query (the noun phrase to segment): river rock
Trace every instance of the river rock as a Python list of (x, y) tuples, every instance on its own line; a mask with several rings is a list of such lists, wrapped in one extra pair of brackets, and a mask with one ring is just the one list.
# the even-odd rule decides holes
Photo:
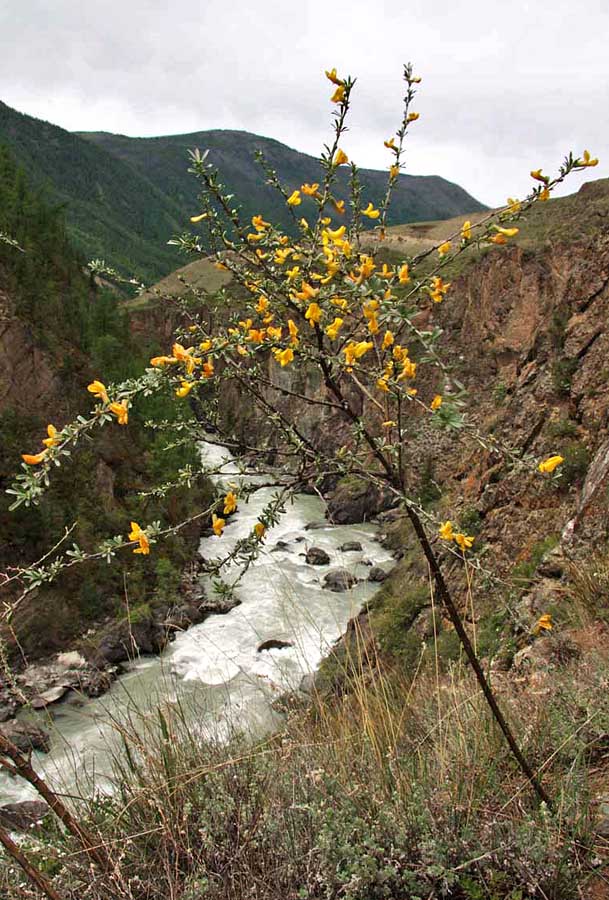
[(305, 525), (305, 531), (318, 530), (324, 529), (328, 527), (328, 522), (324, 520), (325, 521), (317, 521), (311, 522)]
[(378, 566), (372, 566), (368, 575), (367, 581), (375, 583), (381, 583), (387, 579), (388, 574), (382, 567)]
[(342, 544), (339, 548), (340, 552), (355, 552), (362, 551), (362, 544), (358, 541), (349, 541)]
[(333, 592), (344, 592), (348, 590), (357, 583), (358, 579), (346, 569), (342, 568), (335, 568), (327, 572), (324, 578), (324, 588)]
[(310, 565), (328, 565), (330, 562), (330, 558), (327, 552), (321, 548), (317, 547), (310, 547), (306, 554), (306, 562)]
[(290, 648), (294, 646), (292, 642), (279, 639), (267, 639), (258, 645), (256, 653), (259, 653), (273, 649), (281, 649)]
[(62, 699), (70, 689), (70, 684), (59, 684), (43, 692), (32, 699), (31, 704), (32, 708), (37, 709), (43, 709), (52, 704)]
[(41, 801), (22, 801), (7, 804), (0, 807), (0, 825), (10, 831), (25, 831), (41, 825), (43, 820), (51, 813), (50, 807), (45, 803)]
[(286, 541), (280, 540), (279, 539), (271, 550), (271, 552), (290, 551), (289, 545)]
[(14, 720), (0, 726), (0, 734), (12, 743), (20, 751), (26, 753), (32, 750), (39, 750), (46, 753), (50, 748), (50, 738), (48, 733), (43, 729), (32, 724), (19, 722)]
[(303, 675), (300, 682), (299, 687), (299, 692), (306, 694), (314, 694), (316, 687), (316, 672), (310, 672)]
[(386, 506), (387, 500), (376, 487), (365, 479), (355, 476), (346, 476), (339, 481), (334, 491), (329, 495), (327, 501), (328, 517), (334, 524), (353, 524), (370, 520)]
[(167, 642), (166, 631), (150, 616), (136, 622), (130, 622), (126, 619), (113, 624), (103, 631), (99, 640), (94, 660), (98, 665), (102, 666), (108, 663), (114, 664), (124, 662), (134, 658), (141, 654), (151, 654), (160, 652)]

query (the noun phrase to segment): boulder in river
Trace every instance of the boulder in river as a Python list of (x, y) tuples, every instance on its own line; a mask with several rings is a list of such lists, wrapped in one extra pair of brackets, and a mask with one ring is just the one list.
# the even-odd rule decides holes
[(330, 558), (327, 552), (321, 548), (317, 547), (310, 547), (306, 554), (306, 562), (310, 565), (328, 565), (330, 562)]
[(372, 566), (367, 578), (368, 582), (381, 583), (387, 579), (388, 574), (382, 567), (378, 566)]
[(0, 807), (0, 826), (10, 831), (26, 831), (42, 824), (43, 819), (51, 813), (50, 807), (45, 803), (41, 801), (21, 801), (4, 805)]
[(46, 753), (50, 748), (50, 738), (48, 733), (44, 729), (32, 724), (19, 722), (14, 720), (0, 726), (0, 734), (12, 743), (20, 751), (26, 753), (32, 750), (39, 750)]
[(328, 517), (334, 524), (352, 524), (371, 520), (386, 505), (387, 499), (378, 488), (365, 479), (358, 476), (349, 475), (342, 478), (338, 483), (334, 491), (329, 495), (327, 501)]
[(257, 649), (257, 653), (259, 653), (273, 649), (283, 649), (290, 648), (294, 646), (293, 642), (277, 639), (268, 639), (260, 643)]
[(63, 698), (70, 689), (70, 684), (63, 683), (52, 687), (47, 690), (42, 692), (32, 699), (31, 704), (32, 708), (37, 709), (43, 709)]
[(357, 583), (358, 579), (346, 569), (342, 568), (335, 568), (327, 572), (324, 578), (324, 588), (333, 592), (344, 592), (348, 590)]
[(271, 550), (271, 552), (288, 551), (290, 550), (289, 545), (286, 541), (282, 540), (278, 540), (274, 546)]
[(349, 541), (342, 544), (339, 548), (340, 552), (355, 552), (362, 551), (362, 544), (358, 541)]

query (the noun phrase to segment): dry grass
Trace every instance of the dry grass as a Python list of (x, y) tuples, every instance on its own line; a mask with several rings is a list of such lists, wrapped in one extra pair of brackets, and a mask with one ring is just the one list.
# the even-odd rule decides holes
[(551, 682), (525, 694), (506, 679), (500, 686), (501, 700), (527, 752), (557, 803), (556, 815), (538, 807), (514, 765), (469, 673), (457, 665), (444, 675), (420, 671), (413, 682), (383, 670), (367, 638), (354, 642), (354, 655), (348, 660), (350, 692), (339, 698), (313, 697), (310, 708), (290, 715), (283, 730), (252, 746), (236, 736), (228, 745), (208, 741), (197, 732), (193, 712), (179, 703), (159, 709), (153, 717), (119, 724), (125, 753), (115, 758), (116, 795), (87, 802), (81, 808), (88, 826), (112, 852), (116, 871), (93, 877), (64, 838), (53, 832), (35, 853), (69, 900), (295, 900), (301, 899), (372, 900), (422, 897), (509, 900), (570, 898), (587, 876), (586, 861), (591, 850), (587, 774), (598, 736), (609, 729), (609, 700), (603, 674), (607, 669), (607, 650), (598, 648), (552, 674)]

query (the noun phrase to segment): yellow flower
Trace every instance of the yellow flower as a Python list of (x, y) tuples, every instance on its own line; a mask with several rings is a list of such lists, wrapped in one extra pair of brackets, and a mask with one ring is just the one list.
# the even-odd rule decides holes
[(105, 404), (109, 402), (109, 400), (105, 386), (105, 385), (98, 380), (94, 380), (91, 384), (88, 385), (87, 390), (95, 397), (102, 400)]
[(274, 359), (283, 367), (289, 365), (294, 359), (294, 354), (292, 348), (287, 348), (283, 350), (277, 349), (273, 350)]
[(348, 367), (351, 367), (357, 358), (355, 352), (355, 344), (352, 340), (343, 348), (343, 352), (345, 355), (345, 362)]
[(376, 383), (377, 388), (382, 391), (384, 392), (388, 392), (389, 388), (387, 382), (385, 378), (379, 378)]
[(190, 219), (191, 223), (195, 224), (201, 221), (206, 218), (207, 218), (208, 214), (204, 212), (204, 213), (194, 216), (193, 215)]
[(26, 454), (22, 454), (22, 458), (25, 463), (29, 465), (36, 465), (40, 463), (44, 460), (46, 456), (48, 451), (44, 450), (39, 453), (34, 455)]
[(291, 269), (286, 270), (286, 275), (288, 282), (290, 282), (296, 279), (300, 272), (299, 266), (295, 266)]
[(339, 148), (336, 153), (333, 162), (333, 166), (339, 166), (345, 164), (349, 162), (348, 157), (343, 150)]
[(257, 231), (263, 231), (270, 227), (270, 223), (265, 221), (261, 215), (254, 215), (251, 220), (252, 224)]
[(325, 73), (326, 77), (335, 85), (340, 85), (344, 82), (337, 76), (337, 71), (335, 67), (330, 70), (331, 71), (326, 70)]
[(384, 141), (384, 146), (389, 149), (395, 149), (395, 139), (396, 138), (392, 137), (391, 138)]
[(247, 240), (250, 242), (256, 242), (261, 241), (264, 237), (264, 232), (253, 232), (247, 234)]
[(120, 402), (114, 402), (109, 405), (109, 409), (117, 418), (119, 426), (128, 425), (128, 404), (126, 399)]
[(230, 490), (226, 495), (224, 499), (223, 515), (230, 515), (237, 507), (237, 498), (235, 494)]
[(362, 215), (366, 216), (372, 219), (377, 219), (380, 215), (380, 211), (374, 208), (372, 203), (370, 201), (366, 209), (362, 210)]
[(228, 270), (228, 268), (224, 263), (220, 261), (215, 261), (214, 266), (215, 268), (221, 270)]
[(305, 301), (315, 298), (319, 293), (319, 288), (313, 288), (310, 284), (306, 282), (302, 282), (300, 291), (296, 292), (294, 295), (297, 299)]
[(420, 114), (416, 112), (413, 112), (409, 114), (407, 118), (407, 122), (413, 122), (419, 119), (420, 115)]
[(282, 327), (268, 326), (267, 331), (268, 337), (273, 340), (281, 340), (282, 336)]
[(330, 303), (336, 307), (344, 311), (348, 309), (348, 302), (345, 298), (335, 297), (330, 299)]
[(391, 179), (396, 179), (399, 174), (400, 168), (399, 170), (399, 165), (395, 164), (390, 167), (389, 171)]
[(175, 393), (178, 398), (183, 398), (187, 396), (195, 385), (195, 381), (188, 381), (182, 380), (180, 387), (176, 389)]
[(559, 455), (554, 455), (539, 463), (538, 470), (543, 473), (553, 473), (556, 468), (564, 462), (564, 458)]
[(266, 329), (255, 329), (251, 328), (248, 332), (247, 339), (254, 343), (262, 343), (266, 336)]
[(154, 367), (160, 367), (171, 364), (178, 362), (176, 358), (171, 356), (159, 356), (150, 359), (150, 365)]
[(259, 540), (263, 537), (266, 531), (266, 526), (261, 522), (257, 522), (253, 529), (256, 536)]
[(345, 211), (345, 200), (338, 200), (332, 199), (331, 201), (334, 208), (339, 215), (344, 215)]
[(206, 352), (211, 348), (213, 344), (212, 340), (208, 339), (199, 344), (199, 349), (204, 352)]
[(382, 423), (382, 427), (387, 428), (397, 427), (397, 422), (393, 420), (387, 420), (389, 421), (385, 421)]
[(430, 294), (434, 302), (438, 303), (443, 301), (444, 297), (451, 285), (451, 283), (445, 283), (442, 278), (438, 276), (434, 276), (432, 279), (432, 284)]
[(299, 342), (298, 337), (299, 330), (297, 326), (292, 319), (288, 319), (288, 329), (290, 334), (291, 342), (292, 346), (297, 346)]
[(331, 340), (337, 340), (338, 333), (343, 324), (344, 320), (340, 317), (336, 317), (333, 321), (325, 330), (326, 333)]
[(148, 539), (145, 533), (141, 528), (138, 523), (131, 521), (131, 530), (128, 535), (129, 541), (133, 542), (137, 541), (140, 545), (132, 551), (136, 554), (148, 555), (150, 551), (150, 547)]
[(593, 167), (597, 165), (599, 161), (598, 158), (592, 158), (588, 150), (584, 150), (583, 158), (577, 161), (576, 165), (579, 167)]
[(451, 241), (444, 241), (438, 248), (438, 253), (440, 257), (444, 256), (450, 251), (451, 247)]
[(216, 536), (221, 537), (226, 524), (225, 519), (218, 517), (214, 512), (212, 515), (212, 528)]
[(354, 351), (355, 356), (358, 360), (360, 358), (370, 350), (373, 348), (374, 344), (368, 341), (362, 341), (355, 344)]
[(338, 103), (343, 102), (345, 95), (345, 89), (344, 84), (339, 84), (336, 88), (331, 98), (331, 102)]
[(439, 530), (440, 537), (444, 540), (450, 541), (454, 539), (454, 534), (452, 524), (450, 520), (448, 520), (442, 524)]
[(533, 629), (533, 633), (537, 635), (541, 633), (542, 630), (551, 631), (553, 628), (552, 614), (545, 613), (538, 620)]
[(57, 430), (52, 424), (47, 424), (47, 433), (48, 437), (42, 440), (42, 442), (45, 447), (50, 448), (57, 445), (58, 441), (56, 440)]
[(474, 541), (474, 537), (468, 536), (462, 533), (454, 533), (454, 539), (457, 544), (464, 553), (466, 549), (470, 549), (472, 546)]
[(316, 196), (318, 193), (319, 185), (318, 183), (310, 184), (306, 183), (301, 186), (300, 190), (301, 190), (303, 194), (310, 196)]
[(392, 278), (394, 274), (393, 269), (384, 262), (381, 270), (377, 273), (379, 277), (386, 279)]
[(295, 206), (300, 205), (302, 201), (299, 190), (294, 190), (290, 196), (287, 200), (287, 204), (291, 206)]
[(540, 192), (537, 198), (541, 201), (545, 201), (549, 200), (550, 196), (550, 192), (548, 187), (546, 185)]
[(410, 282), (409, 268), (408, 264), (403, 264), (400, 268), (398, 272), (399, 284), (406, 284)]
[(540, 169), (530, 171), (530, 174), (532, 178), (545, 184), (547, 184), (549, 180), (549, 177), (542, 174), (542, 170)]
[(515, 227), (509, 228), (504, 228), (494, 224), (492, 227), (497, 233), (505, 235), (507, 237), (513, 237), (519, 233), (519, 228)]
[(489, 238), (490, 242), (492, 242), (498, 245), (503, 245), (507, 243), (507, 239), (502, 233), (498, 233)]
[(521, 208), (521, 202), (517, 199), (509, 197), (507, 199), (507, 204), (511, 213), (515, 214), (519, 212)]
[(394, 344), (394, 335), (392, 331), (388, 330), (385, 333), (382, 344), (382, 349), (385, 350)]
[(429, 407), (434, 411), (438, 410), (442, 406), (443, 400), (442, 395), (436, 394), (433, 399)]
[(471, 239), (472, 235), (472, 231), (471, 224), (470, 220), (468, 220), (463, 223), (461, 230), (461, 235), (462, 239), (466, 241)]
[(269, 302), (266, 297), (261, 295), (255, 308), (257, 313), (261, 314), (265, 313), (269, 306)]
[(402, 360), (402, 370), (397, 377), (397, 381), (401, 381), (405, 379), (414, 379), (416, 375), (417, 364), (413, 362), (407, 357)]
[(346, 226), (342, 225), (337, 229), (334, 230), (330, 229), (325, 229), (322, 233), (322, 239), (324, 235), (325, 236), (334, 243), (337, 244), (342, 241), (343, 236), (346, 232)]
[(289, 256), (293, 253), (293, 249), (290, 247), (281, 249), (278, 249), (275, 254), (274, 262), (280, 265), (284, 265)]
[(182, 362), (184, 365), (188, 374), (191, 374), (195, 367), (201, 363), (201, 359), (193, 357), (193, 348), (186, 349), (180, 343), (173, 343), (172, 352), (177, 361)]
[(202, 369), (202, 373), (204, 378), (209, 378), (213, 377), (214, 373), (214, 364), (209, 358), (208, 361), (203, 364)]
[(314, 327), (314, 325), (319, 323), (321, 318), (323, 314), (322, 310), (316, 302), (312, 302), (307, 309), (305, 313), (305, 319), (309, 321), (310, 327)]

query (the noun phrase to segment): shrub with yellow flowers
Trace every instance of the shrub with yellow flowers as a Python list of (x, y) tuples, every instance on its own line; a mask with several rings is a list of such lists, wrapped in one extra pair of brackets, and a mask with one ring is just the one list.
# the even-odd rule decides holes
[[(505, 244), (519, 232), (514, 222), (573, 172), (597, 164), (586, 150), (581, 158), (569, 154), (554, 178), (532, 170), (534, 185), (524, 200), (509, 199), (506, 206), (474, 223), (468, 221), (438, 245), (392, 265), (381, 259), (392, 193), (403, 167), (405, 141), (419, 114), (412, 107), (420, 79), (409, 64), (404, 67), (405, 96), (401, 122), (395, 134), (383, 142), (388, 154), (386, 190), (378, 206), (363, 195), (357, 168), (347, 151), (346, 127), (355, 81), (332, 70), (325, 72), (332, 85), (333, 137), (322, 153), (320, 182), (285, 188), (274, 171), (261, 159), (267, 181), (281, 194), (294, 223), (290, 233), (265, 218), (263, 211), (244, 222), (235, 198), (227, 191), (205, 152), (191, 151), (191, 171), (201, 185), (200, 209), (190, 220), (204, 230), (206, 250), (214, 255), (216, 267), (227, 271), (249, 299), (237, 309), (228, 306), (222, 322), (212, 327), (206, 314), (192, 315), (163, 355), (154, 357), (141, 377), (115, 386), (96, 380), (87, 388), (97, 402), (90, 414), (58, 431), (50, 425), (43, 450), (23, 454), (23, 469), (12, 489), (15, 505), (37, 503), (56, 466), (64, 464), (71, 448), (93, 429), (109, 425), (127, 427), (130, 405), (170, 384), (178, 404), (198, 395), (203, 402), (221, 394), (226, 383), (237, 383), (253, 407), (272, 424), (295, 463), (293, 481), (284, 483), (248, 538), (215, 564), (217, 569), (235, 556), (245, 562), (254, 556), (296, 485), (326, 473), (360, 475), (389, 492), (404, 507), (430, 568), (437, 594), (460, 639), (474, 671), (513, 752), (541, 797), (547, 798), (519, 750), (491, 692), (445, 580), (436, 547), (441, 545), (463, 559), (475, 549), (473, 536), (453, 531), (451, 522), (437, 523), (407, 494), (403, 459), (407, 422), (415, 410), (444, 429), (466, 429), (485, 446), (510, 454), (489, 435), (479, 435), (467, 422), (457, 399), (460, 390), (438, 348), (439, 329), (420, 330), (417, 313), (450, 300), (451, 283), (442, 277), (444, 267), (470, 249)], [(301, 427), (296, 407), (287, 410), (272, 399), (286, 393), (329, 413), (351, 437), (337, 453), (312, 440)], [(148, 555), (163, 534), (157, 524), (133, 523), (129, 535), (112, 537), (97, 553), (109, 560), (124, 548)], [(91, 557), (75, 547), (34, 568), (15, 573), (28, 589), (62, 568)], [(269, 371), (270, 359), (279, 377), (283, 370), (316, 371), (324, 388), (315, 395), (289, 388)], [(220, 505), (203, 512), (220, 542), (227, 517), (241, 498), (231, 491)], [(422, 367), (437, 367), (444, 388), (427, 396), (416, 386)], [(558, 453), (543, 461), (523, 460), (511, 459), (554, 478), (562, 459)], [(201, 254), (201, 235), (184, 234), (172, 241), (186, 252)], [(349, 166), (349, 197), (339, 196), (337, 172)], [(234, 448), (234, 435), (219, 433), (218, 441)], [(205, 417), (215, 419), (213, 401)]]

